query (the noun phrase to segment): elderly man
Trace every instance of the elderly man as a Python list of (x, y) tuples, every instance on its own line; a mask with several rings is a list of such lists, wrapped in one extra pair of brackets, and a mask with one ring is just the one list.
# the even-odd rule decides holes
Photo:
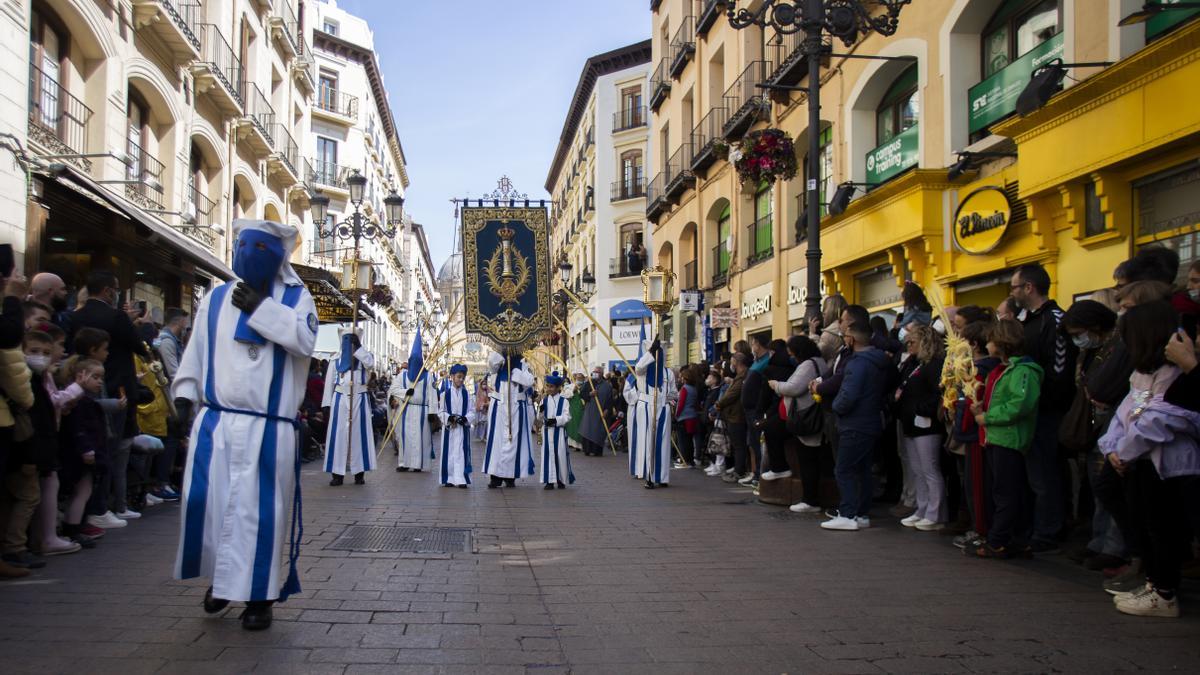
[(598, 366), (592, 371), (590, 380), (579, 387), (582, 403), (582, 419), (580, 431), (584, 454), (590, 456), (602, 456), (608, 437), (608, 414), (613, 404), (614, 391), (603, 375), (602, 368)]
[[(195, 332), (182, 358), (172, 391), (183, 417), (194, 402), (201, 406), (192, 428), (183, 490), (182, 527), (174, 578), (210, 577), (213, 581), (202, 604), (207, 613), (218, 613), (232, 601), (247, 602), (241, 625), (248, 630), (262, 630), (271, 626), (272, 603), (300, 590), (296, 564), (300, 536), (295, 528), (300, 497), (296, 424), (318, 326), (314, 301), (286, 258), (299, 237), (295, 227), (269, 221), (235, 220), (233, 270), (241, 279), (215, 287), (200, 304)], [(290, 567), (282, 566), (286, 550)]]

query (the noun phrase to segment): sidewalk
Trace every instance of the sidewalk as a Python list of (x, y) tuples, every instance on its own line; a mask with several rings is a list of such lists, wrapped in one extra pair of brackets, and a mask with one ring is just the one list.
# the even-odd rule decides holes
[[(1184, 619), (1156, 620), (1122, 616), (1099, 587), (1099, 577), (1057, 560), (1010, 562), (967, 560), (943, 536), (906, 530), (890, 519), (876, 519), (874, 529), (853, 534), (820, 531), (819, 520), (756, 504), (750, 494), (694, 471), (673, 471), (671, 489), (648, 491), (627, 476), (627, 457), (588, 458), (576, 453), (572, 459), (579, 484), (565, 491), (545, 491), (527, 480), (514, 489), (488, 490), (478, 473), (470, 490), (437, 487), (435, 474), (394, 473), (392, 456), (360, 486), (329, 487), (315, 462), (303, 474), (305, 538), (301, 561), (302, 594), (275, 608), (275, 625), (266, 633), (244, 633), (237, 620), (240, 606), (210, 618), (199, 607), (207, 583), (170, 580), (178, 527), (178, 507), (156, 506), (127, 528), (110, 532), (95, 550), (50, 560), (39, 574), (0, 586), (0, 672), (175, 673), (675, 673), (1105, 671), (1133, 669), (1200, 669), (1200, 601), (1194, 585), (1183, 597)], [(471, 529), (474, 553), (364, 553), (327, 549), (350, 525)]]

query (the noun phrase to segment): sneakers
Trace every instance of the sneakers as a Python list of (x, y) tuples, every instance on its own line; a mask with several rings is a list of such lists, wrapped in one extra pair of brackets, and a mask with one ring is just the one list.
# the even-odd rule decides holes
[(967, 545), (972, 545), (980, 541), (980, 537), (977, 532), (971, 530), (964, 534), (955, 537), (952, 541), (954, 546), (960, 549), (965, 549)]
[(29, 576), (30, 572), (28, 569), (14, 566), (0, 560), (0, 578), (19, 578)]
[(789, 478), (793, 475), (789, 469), (781, 472), (767, 471), (761, 474), (761, 480), (766, 481), (771, 481), (784, 478)]
[(91, 526), (103, 529), (115, 529), (122, 528), (127, 526), (127, 521), (118, 518), (113, 512), (109, 511), (100, 516), (88, 516), (87, 521)]
[(181, 495), (171, 487), (165, 487), (155, 492), (155, 496), (163, 501), (169, 502), (178, 501), (181, 499)]
[(858, 526), (858, 529), (868, 529), (871, 525), (869, 517), (862, 516), (858, 516), (854, 519)]
[(900, 521), (903, 526), (908, 527), (915, 527), (917, 523), (923, 519), (915, 514), (912, 514), (905, 518)]
[(858, 531), (860, 528), (857, 519), (853, 519), (839, 516), (823, 522), (820, 525), (822, 529), (838, 531)]
[(1013, 557), (1010, 551), (1005, 547), (994, 548), (983, 540), (978, 540), (967, 545), (963, 549), (963, 554), (969, 557), (988, 559), (1007, 559)]
[(726, 471), (721, 474), (721, 478), (723, 482), (732, 484), (737, 482), (739, 478), (738, 474), (732, 469)]
[(1135, 574), (1127, 577), (1117, 578), (1107, 580), (1103, 585), (1103, 589), (1107, 592), (1115, 596), (1124, 593), (1136, 592), (1141, 589), (1146, 585), (1145, 577), (1139, 574)]
[(1115, 593), (1113, 595), (1113, 600), (1114, 604), (1118, 602), (1128, 600), (1134, 597), (1142, 595), (1153, 591), (1153, 587), (1151, 583), (1146, 581), (1130, 591)]
[(128, 521), (138, 519), (142, 516), (140, 513), (126, 507), (124, 511), (114, 514), (117, 518)]
[(1140, 616), (1174, 618), (1178, 618), (1180, 614), (1178, 599), (1174, 595), (1169, 599), (1165, 598), (1158, 590), (1148, 587), (1144, 592), (1125, 598), (1118, 597), (1115, 602), (1116, 609), (1125, 614)]
[(821, 512), (821, 508), (817, 506), (812, 506), (802, 501), (790, 506), (789, 510), (794, 513), (803, 514), (812, 514)]
[(944, 524), (927, 519), (921, 519), (914, 523), (913, 527), (921, 531), (937, 531), (943, 529)]
[(754, 482), (755, 478), (752, 473), (748, 473), (736, 481), (740, 485), (747, 486)]
[(79, 526), (79, 534), (91, 539), (97, 539), (102, 538), (105, 534), (105, 530), (101, 528), (94, 526), (89, 523), (84, 523)]
[(42, 551), (42, 556), (53, 556), (73, 553), (81, 550), (82, 546), (77, 542), (66, 539), (62, 539), (56, 538), (56, 540), (44, 543)]
[(146, 506), (154, 506), (161, 505), (165, 501), (151, 493), (147, 493), (145, 497), (146, 502)]

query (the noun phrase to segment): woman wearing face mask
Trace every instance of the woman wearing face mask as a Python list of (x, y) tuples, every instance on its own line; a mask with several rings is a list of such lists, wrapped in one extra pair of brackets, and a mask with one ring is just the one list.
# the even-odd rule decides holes
[(1092, 536), (1086, 547), (1070, 554), (1075, 561), (1093, 570), (1119, 566), (1137, 553), (1137, 543), (1122, 536), (1125, 513), (1123, 493), (1118, 476), (1097, 449), (1097, 440), (1108, 427), (1114, 411), (1128, 392), (1130, 375), (1133, 369), (1117, 329), (1117, 315), (1102, 303), (1092, 300), (1082, 300), (1073, 304), (1063, 317), (1063, 328), (1080, 351), (1076, 366), (1076, 386), (1075, 397), (1060, 429), (1060, 443), (1083, 459), (1095, 502), (1092, 521)]

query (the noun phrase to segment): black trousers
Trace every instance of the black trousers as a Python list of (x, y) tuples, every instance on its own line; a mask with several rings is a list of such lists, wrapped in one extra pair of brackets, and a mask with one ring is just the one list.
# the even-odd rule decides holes
[(1179, 588), (1182, 562), (1189, 556), (1193, 531), (1189, 524), (1189, 515), (1194, 516), (1196, 500), (1194, 495), (1189, 497), (1193, 508), (1188, 510), (1183, 490), (1189, 487), (1194, 491), (1197, 485), (1194, 481), (1188, 486), (1188, 478), (1162, 480), (1151, 460), (1140, 460), (1134, 465), (1132, 474), (1127, 474), (1134, 484), (1137, 520), (1134, 524), (1143, 537), (1142, 562), (1147, 578), (1157, 589), (1173, 591)]
[(740, 476), (745, 474), (749, 468), (746, 423), (727, 423), (725, 432), (728, 438), (733, 458), (735, 472)]
[(770, 427), (764, 433), (767, 449), (767, 463), (766, 470), (774, 472), (782, 472), (790, 469), (786, 458), (785, 445), (788, 435), (785, 430)]
[(1092, 483), (1091, 487), (1096, 498), (1112, 517), (1114, 522), (1120, 531), (1130, 556), (1141, 558), (1144, 546), (1143, 529), (1134, 521), (1138, 516), (1137, 482), (1134, 477), (1139, 470), (1140, 465), (1136, 464), (1128, 468), (1125, 476), (1120, 475), (1110, 463), (1106, 461)]
[(1028, 542), (1032, 527), (1032, 496), (1027, 478), (1025, 456), (1018, 450), (989, 444), (983, 451), (991, 471), (994, 511), (987, 537), (988, 542), (993, 548), (1008, 547), (1012, 545), (1023, 546)]
[(795, 439), (795, 446), (797, 455), (804, 502), (810, 505), (816, 506), (820, 505), (820, 486), (822, 474), (827, 473), (825, 469), (831, 468), (832, 464), (829, 460), (830, 454), (828, 448), (823, 446), (808, 446)]

